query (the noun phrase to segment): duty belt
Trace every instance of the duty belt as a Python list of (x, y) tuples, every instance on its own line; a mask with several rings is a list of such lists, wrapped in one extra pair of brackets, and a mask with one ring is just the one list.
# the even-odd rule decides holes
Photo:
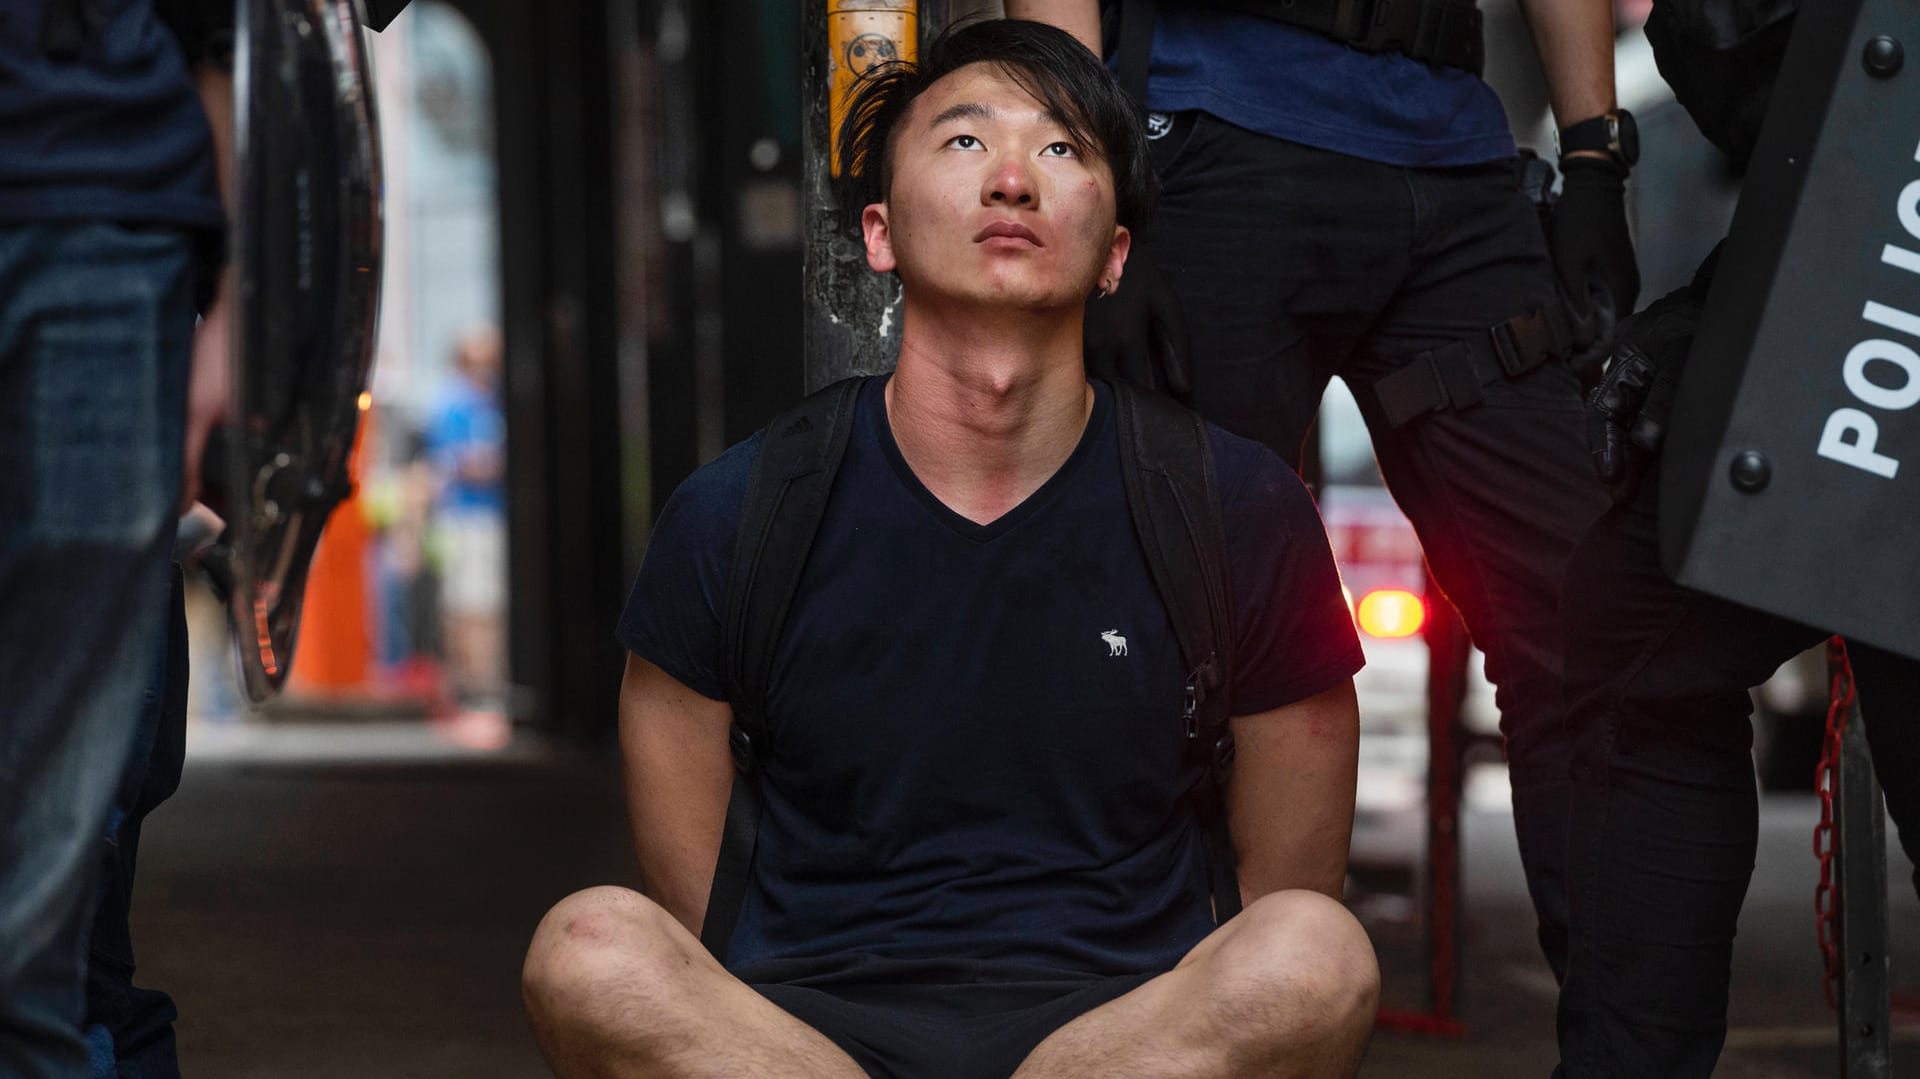
[(1367, 52), (1395, 51), (1431, 64), (1461, 68), (1480, 75), (1484, 64), (1483, 15), (1470, 0), (1253, 0), (1210, 0), (1213, 6), (1226, 7), (1318, 32)]

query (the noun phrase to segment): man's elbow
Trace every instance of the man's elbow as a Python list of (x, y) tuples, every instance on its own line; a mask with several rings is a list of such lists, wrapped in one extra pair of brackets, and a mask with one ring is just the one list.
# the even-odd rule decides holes
[(670, 914), (695, 937), (700, 937), (703, 927), (708, 896), (703, 891), (694, 892), (684, 888), (677, 889), (670, 886), (655, 887), (643, 883), (642, 893), (652, 899)]
[(688, 868), (694, 860), (690, 857), (663, 856), (663, 852), (645, 842), (643, 836), (638, 844), (639, 891), (669, 913), (695, 936), (700, 935), (711, 887), (711, 864), (705, 874), (691, 872)]

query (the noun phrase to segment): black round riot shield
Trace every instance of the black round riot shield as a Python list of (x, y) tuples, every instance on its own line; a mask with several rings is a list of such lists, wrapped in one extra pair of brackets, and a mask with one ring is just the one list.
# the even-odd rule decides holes
[(234, 222), (230, 254), (236, 292), (232, 341), (232, 416), (224, 443), (227, 527), (221, 552), (230, 581), (228, 600), (246, 691), (258, 702), (283, 686), (293, 659), (309, 565), (328, 514), (351, 491), (350, 459), (368, 389), (381, 273), (380, 161), (375, 108), (359, 0), (238, 0), (236, 32)]

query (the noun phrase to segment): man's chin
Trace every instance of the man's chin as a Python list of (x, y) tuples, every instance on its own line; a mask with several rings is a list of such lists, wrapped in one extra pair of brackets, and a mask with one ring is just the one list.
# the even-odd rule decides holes
[(957, 292), (933, 302), (1012, 314), (1028, 314), (1037, 316), (1057, 313), (1063, 316), (1079, 310), (1091, 288), (1083, 292), (1054, 285), (1025, 282), (1003, 282)]

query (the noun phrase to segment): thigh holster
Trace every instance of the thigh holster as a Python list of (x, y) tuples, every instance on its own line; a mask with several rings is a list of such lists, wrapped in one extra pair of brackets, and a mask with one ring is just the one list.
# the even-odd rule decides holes
[(1445, 410), (1465, 410), (1482, 402), (1485, 387), (1499, 380), (1519, 378), (1553, 359), (1567, 357), (1571, 346), (1571, 332), (1563, 309), (1557, 301), (1538, 302), (1524, 313), (1479, 333), (1415, 355), (1410, 361), (1361, 391), (1371, 394), (1381, 413), (1394, 429), (1427, 413)]

